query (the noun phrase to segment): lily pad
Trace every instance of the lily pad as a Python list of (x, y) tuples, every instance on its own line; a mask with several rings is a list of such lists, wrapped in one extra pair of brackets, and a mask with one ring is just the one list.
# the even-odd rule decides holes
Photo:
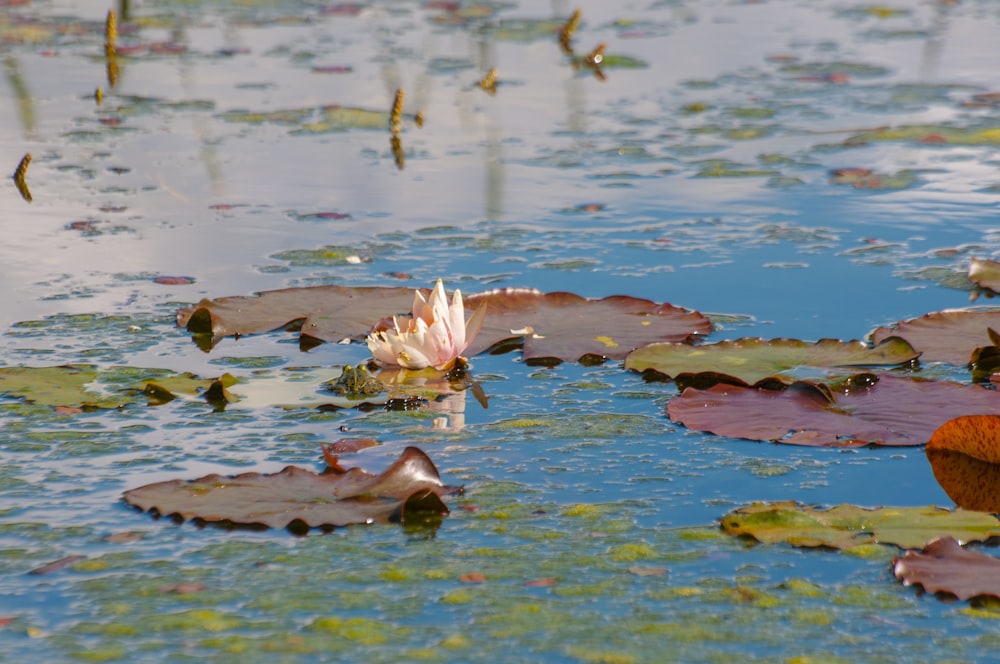
[(960, 510), (952, 511), (937, 507), (887, 507), (868, 509), (852, 505), (841, 505), (828, 509), (800, 505), (791, 501), (756, 503), (733, 511), (722, 518), (721, 529), (729, 535), (751, 537), (761, 542), (770, 544), (782, 542), (801, 547), (827, 547), (843, 549), (866, 544), (888, 544), (906, 548), (919, 547), (933, 538), (945, 535), (958, 537), (965, 541), (983, 541), (1000, 534), (1000, 520), (991, 515)]
[(592, 300), (567, 292), (542, 293), (532, 289), (499, 289), (466, 297), (466, 308), (474, 310), (484, 302), (487, 306), (486, 320), (480, 333), (467, 350), (470, 355), (483, 351), (501, 341), (523, 336), (523, 356), (528, 362), (542, 363), (579, 360), (588, 356), (597, 358), (622, 359), (633, 349), (655, 341), (683, 342), (711, 332), (711, 322), (701, 314), (674, 306), (628, 296), (611, 296), (598, 300)]
[(968, 275), (969, 280), (981, 287), (995, 292), (1000, 293), (1000, 262), (984, 259), (971, 258)]
[(1000, 464), (1000, 417), (993, 415), (969, 415), (947, 421), (936, 430), (927, 445), (928, 450), (934, 449), (955, 451), (992, 464)]
[(936, 481), (957, 506), (969, 510), (993, 513), (1000, 513), (1000, 465), (981, 460), (960, 452), (947, 449), (929, 447), (925, 450)]
[(870, 334), (874, 343), (880, 343), (890, 336), (899, 336), (907, 341), (920, 353), (922, 361), (940, 361), (961, 366), (969, 363), (973, 353), (977, 348), (994, 345), (988, 330), (1000, 330), (1000, 311), (951, 310), (926, 314), (919, 318), (899, 322), (892, 326), (877, 328)]
[(714, 344), (694, 346), (674, 343), (655, 343), (640, 348), (627, 355), (624, 368), (639, 372), (653, 371), (671, 378), (686, 373), (716, 372), (735, 377), (749, 384), (800, 367), (848, 367), (901, 365), (917, 358), (918, 354), (905, 340), (890, 336), (873, 348), (860, 341), (844, 341), (825, 339), (813, 343), (792, 339), (771, 339), (749, 338), (722, 341)]
[[(499, 289), (465, 297), (465, 309), (469, 314), (486, 303), (486, 318), (481, 331), (466, 351), (469, 357), (510, 339), (517, 346), (523, 336), (524, 359), (531, 361), (575, 361), (585, 356), (623, 359), (632, 349), (656, 341), (684, 341), (711, 332), (711, 322), (701, 314), (667, 304), (626, 296), (612, 296), (593, 301), (568, 292), (544, 293), (531, 289)], [(225, 336), (239, 336), (266, 332), (300, 323), (303, 345), (364, 338), (381, 319), (411, 311), (414, 290), (398, 287), (362, 287), (322, 286), (267, 291), (252, 297), (232, 297), (202, 301), (177, 313), (177, 325), (185, 326), (209, 347)]]
[(883, 128), (854, 135), (848, 138), (845, 143), (851, 145), (862, 145), (866, 143), (880, 141), (900, 141), (913, 142), (931, 145), (945, 144), (956, 145), (1000, 145), (1000, 127), (995, 126), (971, 127), (959, 127), (943, 125), (903, 125), (897, 127)]
[(209, 475), (193, 480), (171, 480), (147, 485), (125, 492), (124, 501), (142, 511), (155, 511), (158, 515), (225, 525), (237, 525), (300, 529), (302, 523), (307, 528), (331, 527), (378, 522), (420, 520), (429, 514), (446, 515), (448, 511), (440, 496), (461, 493), (461, 488), (444, 485), (434, 464), (423, 451), (415, 447), (407, 447), (399, 458), (381, 474), (374, 475), (355, 467), (341, 472), (319, 474), (299, 467), (290, 466), (275, 474), (246, 473), (234, 476)]
[(1000, 512), (1000, 417), (992, 415), (971, 415), (950, 420), (937, 429), (928, 443), (926, 450), (935, 478), (952, 500), (961, 508), (995, 513)]
[(413, 301), (414, 290), (400, 287), (381, 288), (372, 287), (317, 286), (269, 291), (250, 297), (239, 296), (222, 298), (217, 300), (203, 300), (194, 306), (179, 310), (176, 319), (177, 325), (186, 327), (190, 332), (211, 338), (213, 344), (225, 336), (239, 336), (268, 332), (302, 321), (300, 334), (320, 342), (336, 342), (346, 338), (363, 339), (375, 323), (385, 316), (409, 311)]
[(965, 550), (953, 537), (941, 537), (930, 542), (920, 551), (911, 551), (893, 560), (893, 574), (906, 585), (921, 585), (925, 591), (933, 593), (947, 593), (963, 600), (981, 596), (1000, 597), (1000, 560), (986, 554)]
[(671, 419), (691, 428), (731, 437), (810, 446), (852, 447), (871, 445), (914, 446), (927, 443), (936, 429), (950, 419), (968, 414), (1000, 414), (1000, 393), (985, 388), (944, 381), (925, 381), (886, 375), (861, 374), (848, 379), (845, 387), (832, 391), (824, 386), (800, 381), (780, 390), (752, 388), (719, 383), (706, 389), (688, 388), (668, 403), (667, 412)]
[(289, 126), (292, 134), (309, 134), (338, 132), (358, 129), (369, 130), (386, 130), (389, 126), (390, 114), (389, 110), (374, 110), (336, 105), (326, 105), (313, 108), (283, 109), (271, 111), (234, 110), (221, 113), (217, 117), (226, 122), (246, 124), (275, 124)]

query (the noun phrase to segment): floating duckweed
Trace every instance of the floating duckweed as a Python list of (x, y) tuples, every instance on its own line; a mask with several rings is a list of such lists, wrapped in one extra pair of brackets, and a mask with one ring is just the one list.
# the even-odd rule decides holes
[(793, 594), (805, 597), (813, 597), (815, 598), (828, 596), (828, 592), (820, 586), (807, 580), (795, 578), (791, 578), (780, 584), (777, 588), (789, 591)]
[(832, 600), (836, 605), (853, 606), (883, 610), (904, 608), (911, 604), (908, 598), (895, 593), (891, 593), (881, 589), (868, 586), (851, 585), (841, 587), (838, 592), (833, 595)]
[(610, 548), (609, 559), (620, 562), (633, 562), (643, 560), (652, 560), (660, 557), (657, 551), (650, 545), (643, 543), (636, 544), (629, 543)]
[(479, 595), (467, 589), (456, 589), (441, 597), (440, 601), (445, 604), (467, 604), (472, 602), (479, 598)]
[(380, 578), (385, 581), (392, 582), (404, 582), (414, 580), (414, 576), (410, 571), (395, 567), (388, 567), (380, 572)]
[(468, 637), (462, 634), (454, 634), (445, 638), (440, 642), (440, 646), (452, 650), (472, 648), (473, 643)]
[(344, 619), (334, 616), (329, 616), (316, 619), (309, 625), (310, 629), (328, 633), (365, 645), (375, 645), (383, 643), (389, 640), (390, 635), (404, 635), (410, 633), (410, 629), (375, 620), (357, 617)]
[(196, 631), (219, 632), (242, 627), (246, 624), (239, 618), (209, 609), (196, 609), (182, 612), (147, 616), (144, 621), (144, 627), (148, 632), (183, 631)]
[(789, 619), (797, 623), (802, 624), (821, 626), (826, 626), (832, 624), (833, 620), (830, 611), (819, 609), (794, 609), (789, 612)]
[(702, 588), (691, 586), (677, 587), (659, 589), (651, 592), (646, 595), (652, 599), (665, 600), (679, 598), (686, 598), (704, 595), (706, 591)]
[(72, 657), (77, 660), (89, 662), (102, 662), (120, 660), (126, 659), (129, 653), (124, 646), (114, 645), (106, 645), (108, 646), (91, 647), (83, 651), (72, 652)]
[(581, 647), (568, 647), (567, 654), (584, 662), (595, 664), (633, 664), (638, 661), (635, 656), (626, 653), (610, 651), (596, 651)]

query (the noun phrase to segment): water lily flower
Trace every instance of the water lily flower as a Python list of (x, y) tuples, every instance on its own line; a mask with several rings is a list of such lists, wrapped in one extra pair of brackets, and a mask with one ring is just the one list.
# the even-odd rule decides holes
[(367, 343), (376, 361), (383, 366), (397, 366), (409, 369), (420, 369), (431, 367), (443, 371), (449, 371), (455, 367), (456, 362), (481, 329), (485, 316), (485, 304), (479, 307), (466, 322), (463, 300), (460, 291), (455, 289), (450, 306), (442, 282), (439, 278), (428, 299), (417, 289), (414, 300), (412, 316), (401, 329), (399, 320), (394, 316), (392, 320), (392, 328), (376, 329), (367, 336)]

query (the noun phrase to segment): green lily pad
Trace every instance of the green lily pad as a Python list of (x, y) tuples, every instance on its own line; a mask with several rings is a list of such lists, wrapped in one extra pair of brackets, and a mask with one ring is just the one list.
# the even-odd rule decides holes
[(89, 365), (65, 365), (48, 367), (0, 367), (0, 392), (8, 396), (22, 398), (29, 402), (45, 406), (79, 408), (87, 407), (96, 408), (112, 408), (120, 405), (123, 401), (90, 391), (88, 387), (96, 381), (98, 373), (96, 367)]
[[(388, 130), (390, 120), (390, 109), (376, 110), (336, 105), (325, 105), (321, 107), (289, 109), (282, 109), (270, 111), (231, 110), (218, 114), (218, 118), (226, 122), (244, 124), (275, 124), (289, 126), (292, 134), (312, 134), (338, 132), (352, 130)], [(416, 116), (403, 114), (407, 119), (414, 121)]]
[(916, 359), (919, 354), (903, 338), (889, 337), (873, 348), (860, 341), (844, 341), (825, 339), (813, 343), (792, 339), (772, 339), (748, 338), (696, 346), (672, 343), (655, 343), (640, 348), (630, 353), (625, 361), (625, 368), (638, 372), (653, 371), (671, 378), (684, 373), (714, 372), (732, 376), (748, 384), (801, 367), (867, 367), (901, 365)]
[(943, 125), (902, 125), (902, 126), (880, 129), (856, 134), (848, 138), (845, 142), (852, 145), (884, 141), (897, 141), (912, 142), (933, 145), (939, 144), (958, 145), (1000, 145), (1000, 126), (972, 127), (959, 127)]
[(937, 507), (886, 507), (871, 509), (850, 505), (841, 505), (828, 509), (819, 509), (789, 501), (770, 503), (758, 503), (735, 510), (722, 518), (721, 529), (730, 535), (751, 537), (761, 542), (770, 544), (782, 542), (801, 547), (830, 547), (840, 549), (869, 544), (887, 544), (907, 548), (918, 548), (936, 537), (951, 536), (964, 541), (985, 541), (1000, 534), (1000, 521), (993, 515), (961, 510), (952, 511)]

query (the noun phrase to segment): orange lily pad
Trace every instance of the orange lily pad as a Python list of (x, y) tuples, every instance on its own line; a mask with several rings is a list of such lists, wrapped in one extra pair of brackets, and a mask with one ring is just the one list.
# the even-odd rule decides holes
[(935, 431), (927, 446), (926, 450), (935, 478), (948, 495), (959, 506), (966, 509), (996, 513), (1000, 512), (1000, 417), (993, 415), (971, 415), (950, 420)]

